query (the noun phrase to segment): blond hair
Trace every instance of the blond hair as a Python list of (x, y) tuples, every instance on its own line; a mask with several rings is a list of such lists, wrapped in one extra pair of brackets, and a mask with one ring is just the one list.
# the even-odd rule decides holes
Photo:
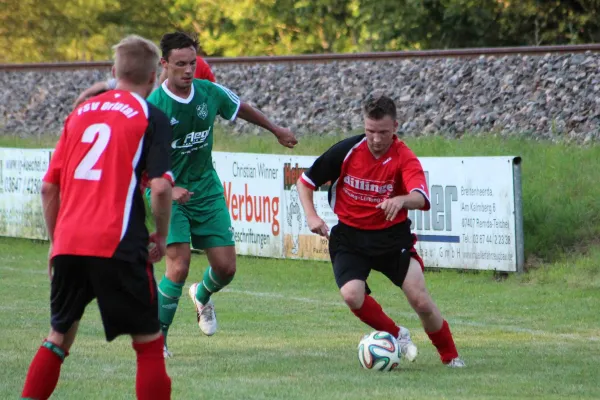
[(123, 80), (129, 83), (137, 85), (147, 83), (150, 79), (152, 74), (156, 74), (160, 58), (160, 53), (159, 49), (153, 42), (138, 35), (129, 35), (121, 40), (117, 45), (113, 46), (114, 58), (115, 77), (120, 80)]

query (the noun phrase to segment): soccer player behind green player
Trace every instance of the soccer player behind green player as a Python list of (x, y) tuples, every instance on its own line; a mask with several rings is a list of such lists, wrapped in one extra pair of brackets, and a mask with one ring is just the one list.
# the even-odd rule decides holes
[[(277, 126), (255, 108), (240, 101), (237, 95), (225, 87), (209, 81), (193, 79), (198, 42), (184, 33), (166, 33), (161, 39), (162, 65), (167, 72), (167, 80), (149, 96), (148, 101), (163, 111), (169, 118), (173, 131), (173, 141), (171, 145), (172, 167), (175, 179), (171, 225), (167, 242), (166, 273), (159, 284), (159, 317), (165, 339), (174, 317), (180, 296), (189, 271), (191, 254), (190, 239), (194, 248), (205, 249), (210, 266), (205, 270), (202, 281), (191, 285), (189, 293), (196, 307), (198, 323), (202, 332), (207, 335), (213, 335), (218, 328), (211, 296), (231, 282), (236, 271), (236, 254), (230, 217), (225, 201), (222, 184), (212, 164), (213, 126), (217, 115), (232, 121), (238, 117), (271, 131), (283, 146), (293, 148), (297, 143), (295, 136), (289, 129)], [(165, 357), (171, 356), (165, 345)]]

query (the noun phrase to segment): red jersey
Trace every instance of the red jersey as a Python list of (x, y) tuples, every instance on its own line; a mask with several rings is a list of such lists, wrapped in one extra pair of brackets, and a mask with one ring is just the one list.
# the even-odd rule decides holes
[(401, 195), (406, 195), (414, 191), (420, 192), (426, 200), (423, 210), (429, 210), (430, 204), (426, 179), (421, 164), (413, 152), (395, 136), (392, 144), (387, 152), (377, 159), (373, 156), (368, 147), (365, 134), (340, 141), (316, 160), (310, 169), (301, 176), (301, 182), (313, 190), (330, 181), (329, 200), (332, 209), (342, 223), (363, 230), (381, 230), (406, 221), (408, 212), (404, 207), (392, 221), (386, 221), (385, 212), (375, 207), (386, 199)]
[(216, 80), (209, 65), (201, 56), (196, 56), (196, 68), (194, 78), (199, 79), (208, 80), (214, 83)]
[(148, 233), (145, 223), (145, 210), (140, 184), (143, 175), (149, 179), (165, 177), (172, 181), (170, 170), (170, 145), (172, 133), (167, 117), (158, 109), (150, 105), (139, 95), (126, 91), (114, 90), (88, 100), (82, 104), (69, 115), (43, 181), (60, 186), (60, 206), (55, 229), (52, 255), (72, 255), (106, 257), (113, 257), (132, 262), (139, 262), (140, 257), (147, 257)]

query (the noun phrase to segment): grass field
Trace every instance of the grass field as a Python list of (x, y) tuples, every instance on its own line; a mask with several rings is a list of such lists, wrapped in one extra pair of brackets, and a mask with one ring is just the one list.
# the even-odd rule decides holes
[[(421, 354), (415, 364), (402, 363), (400, 370), (390, 373), (376, 373), (360, 369), (355, 350), (361, 335), (370, 331), (341, 304), (328, 263), (291, 261), (239, 257), (237, 277), (226, 291), (215, 296), (220, 328), (214, 338), (203, 337), (196, 325), (192, 302), (184, 296), (169, 337), (175, 357), (168, 361), (168, 370), (173, 380), (173, 399), (363, 399), (368, 398), (467, 399), (533, 398), (554, 399), (600, 399), (600, 387), (597, 382), (600, 359), (600, 332), (598, 310), (600, 303), (600, 192), (600, 147), (582, 147), (513, 139), (465, 137), (457, 141), (438, 138), (407, 139), (408, 143), (419, 156), (522, 155), (526, 254), (531, 271), (499, 280), (493, 273), (426, 272), (427, 285), (453, 329), (459, 350), (469, 367), (460, 371), (444, 367), (399, 291), (375, 274), (370, 282), (376, 297), (393, 318), (409, 327)], [(0, 238), (0, 321), (0, 351), (4, 354), (0, 379), (0, 399), (16, 398), (20, 392), (28, 364), (48, 329), (49, 316), (46, 268), (47, 244), (15, 239)], [(112, 344), (105, 343), (98, 311), (93, 303), (84, 318), (78, 339), (62, 371), (62, 377), (53, 399), (134, 399), (135, 355), (127, 338), (119, 338)], [(217, 136), (216, 150), (289, 153), (269, 137)], [(318, 154), (340, 138), (303, 138), (293, 154)], [(38, 139), (0, 138), (0, 147), (49, 147), (55, 139), (45, 136)], [(200, 279), (207, 260), (201, 255), (193, 255), (189, 283)], [(162, 275), (165, 265), (157, 264), (157, 278)]]
[[(460, 353), (469, 365), (465, 370), (449, 369), (440, 363), (436, 353), (400, 293), (378, 275), (373, 275), (371, 284), (376, 297), (396, 320), (408, 326), (421, 353), (416, 363), (403, 362), (398, 372), (382, 373), (361, 370), (355, 350), (361, 335), (369, 331), (340, 302), (328, 263), (273, 260), (241, 257), (238, 275), (227, 291), (216, 295), (215, 299), (220, 326), (216, 335), (208, 339), (199, 332), (190, 300), (184, 296), (170, 333), (170, 347), (175, 356), (168, 361), (168, 371), (173, 381), (173, 399), (361, 399), (370, 398), (451, 399), (600, 398), (597, 370), (600, 360), (600, 335), (597, 316), (600, 293), (597, 288), (566, 287), (557, 283), (530, 283), (514, 279), (497, 282), (490, 273), (462, 274), (450, 271), (427, 274), (429, 288), (451, 324)], [(48, 330), (48, 281), (45, 272), (47, 245), (23, 240), (0, 239), (1, 307), (0, 350), (3, 356), (0, 378), (0, 399), (18, 398), (29, 361)], [(101, 322), (93, 302), (82, 322), (79, 336), (62, 370), (61, 379), (53, 399), (134, 399), (135, 357), (128, 340), (123, 337), (110, 344), (104, 343)], [(206, 263), (204, 256), (194, 254), (189, 282), (200, 279)], [(165, 270), (162, 263), (157, 266), (157, 277)]]

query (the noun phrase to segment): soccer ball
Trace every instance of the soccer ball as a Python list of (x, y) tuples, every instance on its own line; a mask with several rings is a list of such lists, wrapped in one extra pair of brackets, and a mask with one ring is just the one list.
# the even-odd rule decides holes
[(400, 363), (401, 355), (400, 347), (397, 342), (397, 339), (387, 332), (379, 331), (375, 331), (361, 338), (358, 347), (358, 358), (362, 367), (369, 370), (390, 371), (397, 367)]

